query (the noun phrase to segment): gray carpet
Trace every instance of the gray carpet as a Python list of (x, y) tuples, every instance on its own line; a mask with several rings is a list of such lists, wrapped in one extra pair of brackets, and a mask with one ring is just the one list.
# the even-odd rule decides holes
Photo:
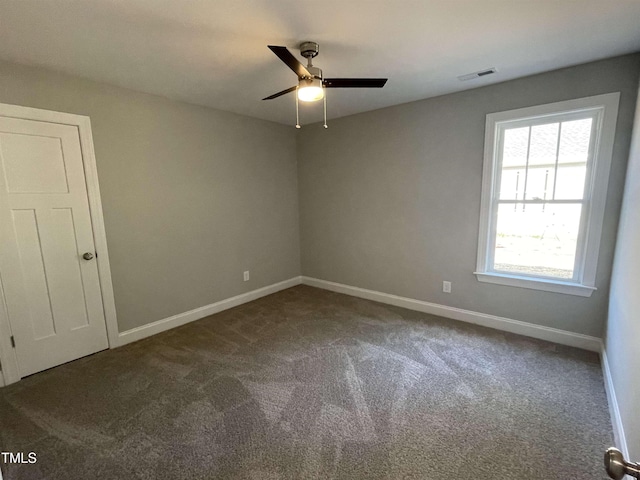
[(612, 437), (602, 377), (596, 354), (307, 287), (299, 286), (118, 349), (104, 352), (40, 373), (0, 390), (0, 451), (37, 452), (36, 465), (1, 465), (6, 479), (287, 479), (292, 478), (451, 479), (603, 479), (602, 456)]

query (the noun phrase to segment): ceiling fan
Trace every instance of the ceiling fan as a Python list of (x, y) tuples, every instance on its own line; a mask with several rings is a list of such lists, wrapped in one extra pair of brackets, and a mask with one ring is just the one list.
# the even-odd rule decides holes
[[(319, 43), (307, 41), (300, 44), (300, 54), (307, 59), (307, 66), (302, 65), (286, 47), (269, 45), (268, 48), (298, 76), (298, 85), (289, 88), (264, 98), (262, 100), (271, 100), (297, 90), (296, 101), (296, 114), (298, 115), (297, 101), (313, 102), (325, 99), (325, 129), (326, 127), (326, 100), (324, 88), (382, 88), (387, 83), (387, 78), (324, 78), (321, 69), (312, 65), (312, 59), (319, 54)], [(299, 121), (295, 127), (300, 128)]]

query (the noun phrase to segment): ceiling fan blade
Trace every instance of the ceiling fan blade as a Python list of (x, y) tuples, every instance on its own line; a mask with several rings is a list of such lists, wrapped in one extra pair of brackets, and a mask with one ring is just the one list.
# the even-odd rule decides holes
[(294, 71), (299, 78), (306, 77), (312, 77), (311, 73), (292, 55), (286, 47), (280, 46), (275, 46), (269, 45), (268, 48), (272, 50), (276, 54), (290, 69)]
[(385, 78), (324, 78), (323, 83), (324, 87), (329, 88), (382, 88), (388, 80)]
[(261, 100), (268, 100), (276, 98), (296, 90), (297, 86), (298, 85), (294, 86), (274, 94), (264, 98)]

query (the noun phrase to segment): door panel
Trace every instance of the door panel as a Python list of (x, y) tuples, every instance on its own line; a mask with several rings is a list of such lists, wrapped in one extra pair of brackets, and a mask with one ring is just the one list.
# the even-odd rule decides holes
[(64, 158), (60, 139), (43, 136), (1, 133), (0, 138), (4, 160), (3, 164), (7, 185), (7, 193), (68, 193), (68, 189)]
[(108, 344), (96, 259), (84, 260), (81, 254), (95, 251), (78, 128), (74, 126), (37, 121), (0, 117), (0, 280), (4, 288), (9, 321), (15, 340), (20, 375), (25, 376), (106, 348)]
[(43, 256), (41, 246), (35, 209), (12, 210), (13, 224), (16, 235), (19, 256), (25, 283), (30, 286), (27, 307), (29, 311), (28, 320), (32, 327), (34, 339), (39, 340), (56, 334), (48, 283), (46, 276)]

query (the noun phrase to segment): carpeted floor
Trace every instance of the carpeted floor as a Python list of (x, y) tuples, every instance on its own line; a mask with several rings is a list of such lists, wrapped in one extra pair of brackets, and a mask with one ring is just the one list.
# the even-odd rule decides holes
[(6, 479), (317, 479), (520, 479), (605, 479), (601, 458), (612, 437), (599, 360), (595, 354), (303, 286), (299, 286), (127, 346), (88, 357), (30, 377), (0, 390), (0, 451), (37, 452), (37, 464), (1, 465)]

